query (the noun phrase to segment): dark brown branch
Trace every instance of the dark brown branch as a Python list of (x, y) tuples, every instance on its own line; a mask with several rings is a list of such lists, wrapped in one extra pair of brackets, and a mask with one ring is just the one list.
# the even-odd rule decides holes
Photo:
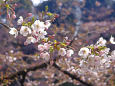
[(86, 82), (82, 80), (77, 76), (70, 73), (67, 71), (61, 69), (63, 68), (59, 67), (55, 62), (53, 65), (53, 67), (54, 67), (60, 71), (67, 75), (73, 79), (77, 80), (78, 81), (84, 85), (87, 86), (94, 86), (90, 84), (89, 84)]
[(23, 76), (22, 74), (22, 79), (20, 80), (21, 86), (24, 86), (25, 79), (27, 74), (27, 72), (24, 72)]
[(31, 72), (29, 71), (34, 71), (38, 69), (45, 68), (48, 66), (46, 65), (50, 63), (48, 61), (47, 63), (43, 63), (39, 65), (36, 65), (32, 67), (25, 68), (17, 72), (6, 77), (2, 77), (4, 78), (0, 79), (0, 83), (3, 83), (4, 80), (10, 80), (8, 79), (12, 80), (16, 78), (18, 76), (22, 76), (26, 73)]
[(9, 28), (7, 25), (0, 22), (0, 25), (4, 26), (6, 29), (10, 29)]
[[(49, 64), (50, 64), (49, 60), (48, 62), (38, 65), (36, 65), (32, 67), (21, 70), (13, 74), (8, 76), (9, 77), (3, 77), (3, 79), (0, 79), (0, 83), (1, 83), (5, 80), (7, 79), (8, 81), (9, 79), (12, 80), (18, 76), (22, 76), (23, 77), (21, 83), (21, 85), (23, 81), (24, 84), (24, 78), (26, 77), (25, 73), (26, 74), (31, 71), (34, 71), (38, 69), (46, 68), (48, 65)], [(61, 67), (60, 67), (54, 62), (55, 63), (51, 66), (53, 66), (60, 71), (67, 75), (73, 79), (77, 80), (78, 81), (86, 86), (92, 86), (92, 85), (85, 82), (75, 75), (73, 75), (70, 73), (66, 71), (61, 69)], [(22, 86), (23, 86), (24, 85), (22, 85)]]
[[(25, 80), (26, 76), (28, 72), (37, 70), (38, 69), (46, 68), (48, 65), (49, 63), (50, 65), (50, 61), (48, 61), (48, 62), (40, 64), (41, 65), (36, 65), (32, 67), (26, 68), (23, 69), (17, 72), (6, 77), (2, 77), (4, 78), (0, 79), (0, 83), (3, 83), (5, 79), (6, 80), (13, 80), (18, 76), (22, 76), (22, 79), (20, 81), (21, 85), (23, 86), (23, 84)], [(55, 59), (54, 60), (54, 64), (51, 66), (53, 66), (60, 71), (67, 75), (73, 79), (77, 80), (78, 81), (86, 86), (93, 86), (83, 81), (78, 77), (75, 75), (73, 75), (70, 73), (61, 69), (62, 68), (58, 66), (55, 62), (57, 58)], [(70, 43), (67, 47), (71, 46), (75, 39), (75, 36), (74, 36)], [(2, 23), (0, 23), (0, 24), (6, 28), (7, 29), (8, 29), (10, 28), (6, 25)], [(58, 60), (60, 57), (59, 55), (59, 57)]]

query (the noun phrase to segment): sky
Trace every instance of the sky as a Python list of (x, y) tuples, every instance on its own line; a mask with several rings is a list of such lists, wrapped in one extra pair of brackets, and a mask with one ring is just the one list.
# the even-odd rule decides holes
[(32, 1), (34, 6), (37, 6), (41, 3), (45, 1), (49, 1), (47, 0), (30, 0)]

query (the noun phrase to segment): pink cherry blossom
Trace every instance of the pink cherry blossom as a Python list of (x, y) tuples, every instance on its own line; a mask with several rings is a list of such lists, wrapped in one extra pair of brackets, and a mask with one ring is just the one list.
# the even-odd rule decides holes
[(44, 54), (44, 52), (40, 54), (40, 57), (47, 61), (50, 59), (50, 56), (48, 52), (45, 52)]
[(44, 51), (44, 45), (40, 44), (38, 46), (38, 50), (40, 51)]
[(46, 43), (44, 45), (44, 49), (48, 50), (50, 48), (50, 44)]

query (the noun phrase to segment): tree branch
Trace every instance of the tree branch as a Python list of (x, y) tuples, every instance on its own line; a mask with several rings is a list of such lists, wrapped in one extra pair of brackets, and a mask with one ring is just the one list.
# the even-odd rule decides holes
[(27, 72), (24, 72), (23, 76), (22, 74), (22, 79), (20, 80), (21, 86), (24, 86), (25, 79), (27, 74)]
[[(20, 80), (21, 86), (25, 86), (23, 84), (25, 80), (27, 73), (31, 71), (34, 71), (38, 69), (46, 68), (48, 65), (49, 63), (50, 65), (50, 61), (48, 61), (48, 62), (37, 65), (30, 67), (25, 68), (13, 74), (9, 75), (6, 77), (0, 78), (0, 84), (4, 82), (4, 80), (13, 80), (18, 76), (22, 76), (22, 79)], [(72, 74), (64, 70), (62, 70), (62, 68), (57, 65), (56, 62), (57, 58), (55, 58), (54, 61), (53, 65), (51, 65), (60, 71), (67, 75), (73, 79), (77, 80), (78, 81), (86, 86), (92, 86), (92, 85), (87, 83), (83, 81), (78, 77), (76, 75), (72, 75)], [(75, 36), (74, 36), (70, 43), (67, 47), (71, 46), (75, 39)], [(0, 23), (0, 24), (6, 28), (7, 29), (8, 29), (10, 28), (6, 25), (2, 23)], [(58, 60), (60, 57), (59, 55)]]
[[(20, 81), (21, 83), (21, 85), (23, 81), (23, 84), (27, 73), (31, 71), (34, 71), (38, 69), (46, 68), (48, 65), (49, 63), (50, 65), (50, 61), (48, 61), (48, 62), (40, 64), (41, 65), (36, 65), (32, 67), (23, 69), (13, 74), (8, 76), (9, 77), (3, 77), (3, 79), (0, 79), (0, 83), (4, 83), (2, 82), (7, 79), (8, 81), (8, 79), (12, 80), (16, 78), (18, 76), (22, 76), (22, 80)], [(55, 64), (51, 65), (60, 71), (67, 75), (73, 79), (77, 80), (78, 81), (86, 86), (92, 86), (92, 85), (85, 82), (75, 75), (72, 74), (67, 71), (61, 69), (63, 68), (59, 67), (55, 62), (53, 63)], [(24, 85), (22, 85), (22, 86), (23, 86)]]
[(84, 85), (87, 86), (94, 86), (90, 84), (89, 84), (86, 82), (82, 80), (78, 77), (77, 76), (72, 74), (67, 71), (63, 70), (60, 66), (58, 66), (55, 62), (52, 66), (56, 68), (58, 70), (62, 72), (66, 75), (67, 75), (73, 79), (77, 80), (78, 81)]
[(27, 72), (38, 70), (36, 69), (46, 68), (49, 63), (50, 62), (45, 62), (47, 63), (43, 63), (39, 65), (36, 65), (32, 67), (25, 68), (13, 74), (8, 75), (7, 77), (2, 77), (4, 78), (0, 79), (0, 84), (4, 82), (4, 80), (10, 80), (8, 79), (12, 80), (16, 78), (18, 76), (22, 75), (22, 77), (25, 73), (29, 73)]
[(7, 25), (0, 22), (0, 25), (4, 26), (6, 29), (10, 29), (9, 28)]

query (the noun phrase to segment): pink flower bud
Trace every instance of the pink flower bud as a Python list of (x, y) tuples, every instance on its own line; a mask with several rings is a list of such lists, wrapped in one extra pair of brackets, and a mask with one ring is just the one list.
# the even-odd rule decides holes
[(26, 16), (31, 17), (32, 15), (32, 13), (28, 13), (28, 15)]
[(18, 6), (16, 3), (14, 5), (15, 7)]
[(66, 45), (69, 45), (70, 43), (71, 42), (66, 42)]
[(55, 14), (55, 18), (58, 18), (59, 16), (59, 14)]
[(15, 19), (16, 17), (15, 13), (14, 15), (13, 13), (12, 18)]

